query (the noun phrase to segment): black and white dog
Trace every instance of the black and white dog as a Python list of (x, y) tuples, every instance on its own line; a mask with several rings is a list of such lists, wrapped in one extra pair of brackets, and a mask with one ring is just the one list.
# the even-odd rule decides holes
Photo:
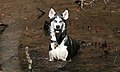
[(71, 58), (72, 58), (78, 53), (80, 46), (80, 42), (78, 41), (76, 41), (70, 38), (67, 33), (67, 27), (66, 20), (67, 20), (69, 16), (69, 12), (67, 8), (63, 13), (59, 14), (55, 14), (57, 13), (55, 11), (52, 7), (49, 12), (50, 23), (49, 24), (51, 25), (47, 25), (47, 23), (44, 27), (45, 30), (49, 28), (50, 35), (51, 41), (49, 48), (49, 61), (54, 61), (54, 59), (59, 60), (65, 61), (67, 60), (71, 60)]

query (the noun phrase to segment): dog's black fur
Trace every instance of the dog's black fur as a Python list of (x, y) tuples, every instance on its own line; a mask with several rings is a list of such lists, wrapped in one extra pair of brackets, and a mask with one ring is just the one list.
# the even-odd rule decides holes
[(80, 44), (79, 41), (78, 41), (71, 39), (68, 35), (68, 39), (65, 44), (65, 45), (69, 47), (67, 48), (68, 52), (68, 55), (67, 60), (69, 60), (75, 56), (76, 55), (77, 55), (80, 48)]
[(45, 21), (44, 25), (43, 29), (44, 27), (44, 32), (46, 36), (49, 36), (50, 32), (50, 22), (46, 21)]

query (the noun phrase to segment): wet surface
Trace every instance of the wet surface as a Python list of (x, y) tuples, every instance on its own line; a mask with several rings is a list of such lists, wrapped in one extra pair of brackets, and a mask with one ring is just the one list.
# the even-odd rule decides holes
[[(0, 37), (0, 71), (7, 72), (31, 72), (29, 71), (36, 72), (120, 72), (120, 19), (120, 5), (119, 7), (120, 1), (118, 0), (110, 0), (110, 2), (106, 4), (101, 0), (96, 2), (94, 6), (93, 7), (87, 6), (84, 7), (84, 11), (79, 9), (78, 5), (74, 4), (74, 0), (53, 0), (53, 2), (50, 1), (52, 0), (28, 0), (30, 1), (24, 0), (2, 0), (0, 3), (0, 24), (4, 24), (8, 26), (5, 29), (4, 26), (0, 26), (0, 32), (1, 30)], [(49, 62), (48, 59), (48, 53), (50, 38), (44, 34), (44, 30), (43, 28), (45, 20), (49, 21), (47, 14), (51, 6), (59, 13), (63, 11), (64, 11), (64, 9), (68, 8), (70, 12), (70, 16), (67, 22), (68, 24), (68, 34), (69, 34), (71, 38), (78, 40), (83, 40), (87, 42), (93, 43), (93, 45), (82, 49), (81, 53), (74, 57), (71, 62), (65, 62), (61, 61)], [(26, 47), (28, 47), (28, 51), (32, 60), (32, 70), (29, 70), (28, 66), (30, 62), (28, 62), (28, 58), (26, 56)], [(46, 13), (44, 15), (40, 17), (41, 13), (37, 8), (41, 10)], [(90, 0), (88, 0), (89, 3)]]

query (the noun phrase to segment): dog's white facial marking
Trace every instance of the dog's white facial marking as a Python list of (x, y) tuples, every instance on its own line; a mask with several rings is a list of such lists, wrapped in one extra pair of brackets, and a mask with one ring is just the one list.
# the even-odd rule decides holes
[(51, 26), (57, 33), (61, 30), (62, 30), (65, 25), (64, 21), (58, 16), (56, 16), (54, 20), (51, 22)]
[[(56, 13), (54, 9), (52, 7), (49, 12), (49, 18), (54, 20), (52, 20), (51, 24), (51, 28), (55, 29), (57, 34), (58, 32), (59, 34), (60, 29), (62, 32), (65, 30), (65, 22), (64, 21), (68, 19), (69, 15), (69, 11), (67, 9), (60, 15), (56, 15)], [(53, 19), (53, 18), (54, 18), (55, 19)]]
[(56, 31), (56, 33), (59, 33), (59, 31)]

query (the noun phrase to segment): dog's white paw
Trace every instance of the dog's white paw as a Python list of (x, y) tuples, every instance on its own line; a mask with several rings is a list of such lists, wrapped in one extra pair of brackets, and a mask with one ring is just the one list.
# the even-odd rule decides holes
[(66, 61), (66, 59), (62, 59), (62, 61)]
[(55, 61), (53, 59), (49, 59), (49, 61)]

